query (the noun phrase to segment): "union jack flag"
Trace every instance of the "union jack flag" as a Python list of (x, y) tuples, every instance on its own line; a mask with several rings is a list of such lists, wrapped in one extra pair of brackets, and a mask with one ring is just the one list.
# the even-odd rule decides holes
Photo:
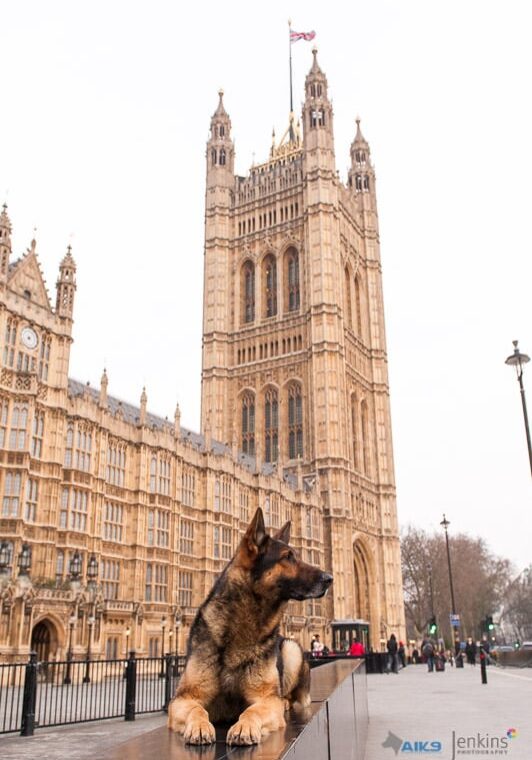
[(290, 31), (290, 43), (296, 42), (302, 39), (306, 41), (310, 41), (314, 39), (316, 35), (315, 31), (307, 32), (309, 33)]

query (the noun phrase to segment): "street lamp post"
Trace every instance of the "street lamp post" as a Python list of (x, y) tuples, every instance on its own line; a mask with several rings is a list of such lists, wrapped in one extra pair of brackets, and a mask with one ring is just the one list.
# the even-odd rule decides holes
[(161, 670), (159, 674), (160, 679), (165, 677), (165, 671), (164, 667), (165, 663), (165, 657), (164, 653), (165, 645), (165, 638), (166, 620), (166, 616), (163, 616), (161, 621), (162, 635), (162, 640), (161, 663)]
[(76, 621), (76, 616), (73, 612), (69, 619), (69, 640), (67, 654), (67, 667), (65, 676), (63, 680), (63, 684), (71, 684), (71, 665), (73, 657), (72, 646), (72, 642), (73, 632)]
[[(445, 514), (443, 514), (443, 519), (439, 524), (444, 528), (445, 534), (448, 566), (451, 601), (451, 610), (454, 617), (456, 614), (456, 606), (455, 602), (453, 582), (451, 560), (448, 533), (448, 527), (451, 523), (446, 518)], [(452, 639), (455, 643), (455, 649), (457, 642), (456, 638), (457, 631), (454, 625), (451, 624), (451, 629)]]
[(88, 588), (90, 596), (90, 613), (87, 620), (88, 630), (88, 641), (85, 674), (83, 679), (83, 683), (90, 683), (90, 665), (91, 655), (92, 633), (95, 622), (95, 605), (96, 583), (98, 575), (98, 561), (93, 553), (88, 561), (87, 572)]
[(532, 475), (532, 445), (528, 419), (525, 392), (523, 382), (523, 365), (530, 361), (530, 357), (520, 352), (518, 346), (518, 340), (513, 340), (514, 352), (505, 361), (506, 365), (515, 366), (519, 385), (522, 405), (525, 428), (528, 450), (530, 469)]
[(126, 637), (126, 659), (129, 655), (129, 640), (131, 632), (131, 628), (128, 626), (125, 633)]
[(173, 651), (172, 648), (174, 631), (170, 627), (168, 635), (169, 641), (168, 647), (170, 656), (171, 655), (173, 655)]

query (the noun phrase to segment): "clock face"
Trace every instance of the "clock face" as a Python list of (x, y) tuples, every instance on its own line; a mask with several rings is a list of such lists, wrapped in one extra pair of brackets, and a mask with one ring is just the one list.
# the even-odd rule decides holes
[(36, 333), (33, 329), (29, 327), (25, 327), (21, 333), (21, 339), (24, 346), (29, 349), (35, 349), (38, 343), (38, 338)]

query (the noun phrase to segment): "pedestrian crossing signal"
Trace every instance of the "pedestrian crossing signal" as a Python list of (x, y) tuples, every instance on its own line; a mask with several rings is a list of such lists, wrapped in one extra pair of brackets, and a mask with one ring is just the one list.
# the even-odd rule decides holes
[(429, 634), (432, 636), (436, 634), (438, 626), (437, 625), (436, 619), (433, 615), (429, 623), (428, 631), (429, 629)]

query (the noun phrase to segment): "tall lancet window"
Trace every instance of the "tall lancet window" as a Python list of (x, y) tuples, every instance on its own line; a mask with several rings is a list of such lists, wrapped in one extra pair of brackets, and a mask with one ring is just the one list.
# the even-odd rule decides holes
[(246, 393), (242, 399), (242, 412), (241, 425), (242, 447), (243, 452), (251, 455), (255, 455), (255, 399), (253, 393)]
[(289, 459), (295, 459), (303, 456), (303, 422), (302, 399), (302, 394), (301, 385), (294, 383), (288, 388), (288, 445)]
[(278, 395), (276, 389), (270, 389), (266, 392), (265, 401), (265, 462), (276, 462), (278, 458)]
[(354, 469), (358, 469), (359, 447), (359, 427), (357, 417), (357, 402), (355, 392), (351, 396), (351, 414), (352, 424), (353, 458)]
[(245, 263), (243, 269), (242, 280), (243, 302), (243, 322), (248, 323), (254, 321), (255, 315), (255, 270), (253, 264), (249, 261)]
[(362, 323), (361, 284), (360, 277), (356, 275), (355, 280), (355, 323), (354, 327), (357, 334), (360, 339), (362, 339)]
[(226, 153), (224, 148), (220, 148), (219, 155), (219, 164), (221, 165), (225, 165), (226, 163)]
[(362, 438), (362, 445), (363, 465), (364, 473), (367, 477), (371, 477), (371, 451), (369, 433), (369, 419), (367, 402), (363, 400), (360, 407)]
[(351, 279), (349, 267), (345, 267), (344, 273), (345, 285), (345, 317), (344, 317), (346, 325), (349, 329), (353, 329), (352, 306)]
[(277, 270), (276, 261), (273, 255), (268, 255), (264, 261), (263, 270), (264, 294), (263, 301), (264, 299), (265, 316), (270, 317), (277, 314)]
[(299, 259), (297, 251), (291, 247), (286, 254), (286, 272), (287, 292), (286, 305), (288, 311), (297, 311), (300, 306), (300, 289), (299, 266)]

